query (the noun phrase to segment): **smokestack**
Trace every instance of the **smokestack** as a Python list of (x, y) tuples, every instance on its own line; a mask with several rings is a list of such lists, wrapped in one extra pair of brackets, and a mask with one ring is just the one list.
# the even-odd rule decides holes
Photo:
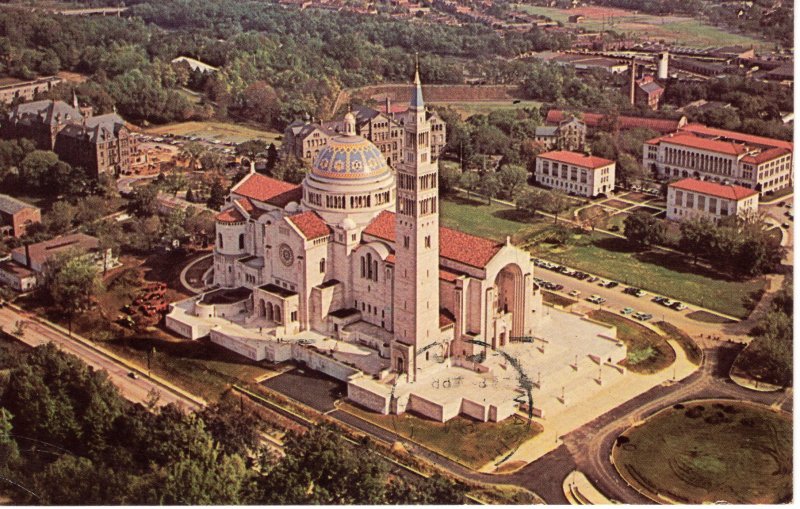
[(387, 95), (385, 99), (385, 105), (387, 117), (391, 115), (391, 104), (389, 96)]
[(630, 67), (630, 83), (629, 96), (630, 104), (633, 105), (635, 104), (635, 97), (636, 75), (636, 65), (635, 58), (631, 58)]
[(664, 51), (659, 54), (657, 61), (657, 78), (661, 80), (668, 80), (668, 65), (669, 55), (668, 51)]

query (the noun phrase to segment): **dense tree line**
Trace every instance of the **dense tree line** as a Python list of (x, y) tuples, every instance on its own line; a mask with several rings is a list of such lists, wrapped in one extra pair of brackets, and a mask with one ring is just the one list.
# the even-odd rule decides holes
[(260, 444), (265, 425), (251, 409), (227, 398), (196, 413), (188, 413), (172, 405), (160, 407), (154, 394), (146, 406), (126, 402), (104, 372), (95, 371), (78, 359), (48, 343), (15, 360), (4, 359), (10, 370), (0, 378), (0, 493), (9, 494), (16, 503), (52, 505), (126, 505), (275, 504), (464, 504), (465, 487), (439, 477), (416, 481), (394, 476), (367, 441), (354, 447), (333, 430), (322, 425), (302, 435), (289, 433), (285, 440), (284, 457), (279, 459)]

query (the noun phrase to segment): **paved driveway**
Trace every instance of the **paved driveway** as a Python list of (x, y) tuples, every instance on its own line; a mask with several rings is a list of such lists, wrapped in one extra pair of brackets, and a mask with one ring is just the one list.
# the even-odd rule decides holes
[(262, 385), (303, 403), (323, 413), (334, 409), (334, 402), (346, 396), (346, 384), (321, 373), (305, 368), (297, 368), (283, 374), (265, 380)]

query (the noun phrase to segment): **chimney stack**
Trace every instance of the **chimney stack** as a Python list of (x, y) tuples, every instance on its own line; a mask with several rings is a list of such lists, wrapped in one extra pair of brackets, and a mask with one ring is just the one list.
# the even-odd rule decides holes
[(633, 105), (635, 104), (635, 97), (636, 75), (636, 64), (635, 57), (632, 56), (630, 64), (630, 83), (629, 96), (630, 104)]
[(391, 118), (391, 104), (389, 96), (387, 95), (385, 99), (386, 116)]

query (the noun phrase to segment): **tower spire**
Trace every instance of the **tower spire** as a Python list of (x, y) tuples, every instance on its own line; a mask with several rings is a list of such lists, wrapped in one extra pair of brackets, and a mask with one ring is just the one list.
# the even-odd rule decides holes
[(421, 82), (419, 74), (419, 64), (418, 53), (415, 52), (415, 67), (414, 88), (412, 91), (412, 95), (411, 99), (410, 104), (411, 109), (424, 109), (424, 102), (422, 93)]

